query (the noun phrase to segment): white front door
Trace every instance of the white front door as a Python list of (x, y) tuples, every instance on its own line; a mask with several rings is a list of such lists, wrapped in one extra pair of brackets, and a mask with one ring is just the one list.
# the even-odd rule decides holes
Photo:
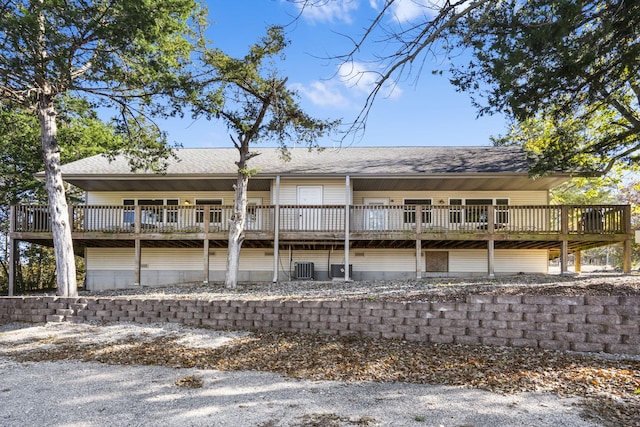
[(389, 206), (389, 198), (365, 198), (362, 202), (367, 206), (364, 217), (364, 230), (386, 230), (388, 225), (388, 209), (383, 206)]
[(260, 230), (262, 227), (262, 213), (261, 208), (259, 210), (256, 206), (262, 206), (262, 198), (247, 198), (247, 214), (245, 224), (245, 229), (250, 230)]
[(297, 195), (298, 205), (305, 206), (299, 209), (299, 230), (319, 230), (321, 222), (321, 210), (317, 208), (309, 208), (306, 206), (315, 205), (321, 205), (323, 201), (323, 186), (298, 186), (297, 191)]

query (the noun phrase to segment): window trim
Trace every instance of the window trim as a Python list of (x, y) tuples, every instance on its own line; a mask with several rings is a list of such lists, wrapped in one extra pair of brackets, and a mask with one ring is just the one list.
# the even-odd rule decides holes
[(510, 198), (500, 197), (483, 197), (485, 198), (475, 197), (463, 198), (460, 197), (456, 198), (449, 198), (449, 222), (457, 224), (468, 223), (479, 223), (486, 222), (486, 213), (484, 216), (484, 221), (481, 221), (482, 218), (481, 211), (473, 213), (477, 218), (469, 218), (469, 209), (465, 208), (467, 206), (485, 206), (482, 204), (468, 204), (467, 201), (480, 200), (486, 201), (491, 200), (491, 206), (494, 206), (494, 218), (496, 224), (509, 224), (509, 214)]
[[(155, 223), (159, 223), (174, 224), (178, 222), (178, 207), (181, 199), (172, 197), (160, 198), (147, 198), (142, 197), (138, 198), (125, 198), (121, 199), (124, 207), (123, 214), (123, 224), (135, 224), (135, 206), (158, 206), (162, 208), (144, 209), (142, 215), (142, 223), (148, 224)], [(151, 202), (140, 205), (140, 201)], [(161, 202), (159, 205), (153, 202)], [(176, 208), (171, 207), (176, 206)]]
[[(223, 206), (223, 198), (201, 198), (199, 199), (195, 199), (194, 202), (196, 206), (196, 215), (195, 220), (196, 224), (204, 224), (204, 206)], [(210, 209), (209, 216), (209, 224), (222, 224), (222, 210), (218, 208)]]
[[(416, 213), (415, 209), (408, 209), (407, 206), (422, 206), (424, 207), (429, 206), (433, 206), (433, 198), (403, 198), (403, 204), (405, 208), (403, 215), (403, 224), (416, 224)], [(427, 225), (432, 223), (432, 208), (426, 208), (422, 210), (422, 218), (421, 224)]]

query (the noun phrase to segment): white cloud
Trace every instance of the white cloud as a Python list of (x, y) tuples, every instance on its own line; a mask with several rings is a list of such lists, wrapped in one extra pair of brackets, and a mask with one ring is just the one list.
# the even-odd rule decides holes
[(442, 8), (443, 0), (395, 0), (391, 7), (391, 12), (393, 15), (394, 19), (401, 23), (404, 22), (409, 22), (417, 18), (425, 16), (434, 16)]
[[(355, 62), (343, 63), (339, 68), (338, 74), (342, 82), (346, 87), (354, 89), (361, 94), (369, 94), (374, 88), (381, 76), (379, 71), (374, 68), (367, 67), (366, 64)], [(397, 86), (394, 82), (386, 82), (379, 94), (384, 97), (393, 98), (398, 98), (402, 93), (402, 89)]]
[(305, 97), (309, 99), (312, 103), (319, 106), (343, 108), (349, 105), (348, 99), (341, 93), (340, 88), (329, 82), (314, 81), (310, 85), (306, 86), (299, 84), (293, 84), (292, 89), (296, 90)]
[(357, 9), (359, 5), (357, 0), (325, 0), (321, 1), (308, 3), (304, 2), (296, 3), (297, 7), (302, 11), (302, 16), (306, 19), (313, 22), (343, 22), (348, 24), (352, 23), (353, 19), (351, 13)]

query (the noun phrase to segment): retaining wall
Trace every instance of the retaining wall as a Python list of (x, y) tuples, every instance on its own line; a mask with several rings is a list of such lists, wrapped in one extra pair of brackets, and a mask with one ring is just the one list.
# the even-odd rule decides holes
[(252, 330), (271, 330), (291, 332), (355, 335), (431, 343), (479, 344), (593, 352), (640, 354), (640, 297), (612, 296), (511, 296), (471, 295), (462, 303), (396, 302), (368, 300), (225, 300), (26, 297), (0, 297), (0, 322), (117, 322), (121, 321), (142, 323), (169, 322), (219, 329)]

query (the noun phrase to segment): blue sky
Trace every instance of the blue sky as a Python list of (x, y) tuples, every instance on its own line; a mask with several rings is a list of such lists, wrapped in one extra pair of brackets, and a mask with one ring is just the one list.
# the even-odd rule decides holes
[[(291, 24), (299, 9), (295, 4), (282, 0), (207, 0), (211, 25), (207, 34), (213, 45), (234, 56), (244, 56), (250, 46), (265, 34), (265, 29), (270, 25), (285, 25), (291, 44), (286, 52), (286, 60), (279, 69), (282, 74), (289, 77), (288, 84), (299, 92), (301, 105), (306, 112), (317, 118), (353, 121), (362, 108), (371, 85), (362, 79), (356, 83), (344, 77), (346, 68), (336, 60), (327, 59), (349, 52), (352, 44), (345, 34), (356, 39), (377, 13), (383, 0), (324, 0), (323, 6), (305, 10), (300, 18)], [(490, 145), (490, 137), (506, 133), (506, 125), (503, 116), (478, 117), (468, 93), (457, 93), (446, 77), (431, 75), (431, 69), (447, 69), (437, 58), (425, 64), (417, 82), (416, 75), (398, 83), (391, 94), (377, 99), (371, 111), (364, 135), (354, 140), (349, 137), (342, 145), (354, 144), (358, 146), (445, 146)], [(167, 121), (161, 125), (168, 134), (170, 142), (180, 143), (185, 147), (232, 147), (228, 131), (221, 123), (211, 122), (203, 118), (195, 121), (187, 117)], [(396, 1), (395, 18), (404, 23), (425, 13), (425, 9), (415, 6), (420, 0)], [(373, 53), (363, 53), (354, 66), (360, 68), (375, 68)], [(322, 146), (338, 145), (340, 141), (324, 140)], [(382, 43), (375, 48), (385, 48)]]

